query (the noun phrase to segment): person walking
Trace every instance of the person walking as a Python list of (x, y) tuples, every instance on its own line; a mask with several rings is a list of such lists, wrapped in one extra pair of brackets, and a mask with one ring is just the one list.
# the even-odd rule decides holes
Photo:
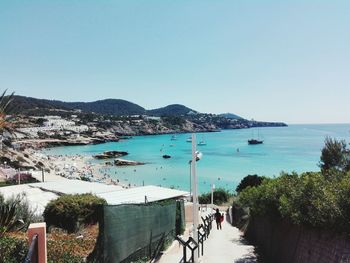
[(218, 208), (216, 209), (216, 213), (214, 214), (216, 223), (217, 224), (217, 228), (218, 230), (220, 229), (221, 231), (222, 227), (221, 224), (222, 220), (222, 216)]

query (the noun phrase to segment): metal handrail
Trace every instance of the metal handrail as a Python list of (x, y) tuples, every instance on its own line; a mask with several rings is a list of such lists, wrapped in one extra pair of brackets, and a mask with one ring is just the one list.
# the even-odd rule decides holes
[(31, 243), (26, 257), (24, 261), (24, 263), (38, 263), (38, 235), (36, 234), (34, 235), (33, 235)]

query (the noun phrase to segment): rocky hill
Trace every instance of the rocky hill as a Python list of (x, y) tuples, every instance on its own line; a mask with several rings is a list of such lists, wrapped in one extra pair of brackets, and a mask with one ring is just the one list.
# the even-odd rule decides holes
[(168, 105), (168, 106), (156, 109), (148, 110), (134, 103), (120, 99), (107, 99), (90, 102), (68, 102), (53, 100), (40, 99), (22, 96), (14, 96), (12, 111), (13, 113), (24, 114), (43, 115), (46, 111), (49, 116), (53, 110), (62, 111), (60, 112), (79, 110), (88, 113), (94, 113), (104, 115), (126, 116), (135, 115), (167, 116), (182, 116), (191, 113), (196, 113), (196, 111), (183, 105), (177, 104)]
[(146, 114), (146, 110), (142, 107), (134, 103), (125, 100), (117, 99), (107, 99), (103, 100), (100, 100), (92, 102), (53, 102), (54, 105), (68, 107), (72, 109), (77, 109), (81, 110), (85, 112), (92, 112), (104, 115), (119, 115), (117, 116), (126, 115), (142, 115)]
[(160, 108), (151, 110), (148, 110), (147, 113), (148, 115), (157, 116), (185, 116), (185, 115), (197, 113), (198, 112), (194, 110), (187, 107), (183, 105), (177, 104), (173, 104), (165, 107)]
[[(218, 131), (224, 129), (236, 129), (256, 127), (268, 127), (285, 126), (286, 124), (278, 122), (264, 122), (247, 120), (231, 113), (220, 115), (200, 113), (183, 105), (177, 104), (169, 105), (158, 109), (148, 110), (138, 105), (131, 102), (119, 99), (108, 99), (91, 102), (67, 102), (52, 100), (39, 99), (21, 96), (15, 96), (12, 105), (13, 114), (24, 116), (16, 121), (15, 127), (20, 128), (42, 125), (46, 120), (44, 116), (54, 115), (59, 116), (67, 121), (72, 121), (78, 125), (83, 125), (88, 126), (90, 131), (96, 128), (101, 129), (100, 132), (107, 131), (117, 135), (133, 135), (174, 133), (183, 132), (195, 132)], [(34, 116), (42, 116), (39, 119)], [(28, 117), (33, 115), (33, 119)]]
[(222, 113), (224, 114), (219, 114), (220, 117), (223, 117), (229, 119), (243, 119), (243, 118), (235, 114), (231, 113)]

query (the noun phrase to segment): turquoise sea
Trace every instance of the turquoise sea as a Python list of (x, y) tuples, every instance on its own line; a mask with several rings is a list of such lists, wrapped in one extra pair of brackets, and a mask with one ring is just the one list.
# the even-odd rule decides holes
[[(196, 133), (197, 142), (204, 140), (208, 144), (204, 146), (197, 146), (197, 150), (203, 152), (203, 158), (197, 164), (198, 188), (201, 193), (210, 191), (210, 184), (214, 183), (216, 187), (223, 187), (233, 191), (243, 177), (249, 174), (256, 174), (271, 177), (279, 175), (281, 171), (292, 172), (319, 171), (318, 165), (321, 151), (326, 136), (339, 139), (344, 139), (350, 143), (350, 124), (324, 124), (320, 125), (291, 125), (287, 127), (261, 128), (230, 130), (212, 133)], [(134, 185), (151, 184), (189, 190), (190, 169), (189, 162), (191, 158), (191, 143), (185, 141), (191, 134), (176, 134), (177, 140), (173, 141), (169, 135), (136, 136), (126, 140), (96, 145), (59, 147), (50, 149), (44, 153), (55, 155), (70, 155), (79, 154), (91, 156), (109, 150), (128, 151), (129, 155), (124, 158), (148, 163), (146, 165), (130, 167), (111, 167), (108, 172), (113, 178), (118, 179), (122, 182)], [(264, 143), (260, 145), (248, 145), (247, 140), (251, 138), (254, 133), (257, 137), (258, 131)], [(163, 154), (172, 155), (171, 159), (162, 159)]]

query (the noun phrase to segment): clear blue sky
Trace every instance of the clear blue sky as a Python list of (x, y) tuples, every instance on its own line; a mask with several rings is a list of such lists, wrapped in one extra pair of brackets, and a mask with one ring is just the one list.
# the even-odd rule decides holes
[(159, 107), (174, 103), (180, 103), (199, 111), (216, 113), (232, 112), (247, 118), (271, 121), (284, 121), (290, 123), (350, 123), (350, 1), (314, 1), (212, 0), (208, 1), (172, 0), (115, 1), (63, 0), (30, 1), (0, 0), (0, 81), (2, 90), (6, 88), (21, 95), (69, 101), (90, 101), (106, 98), (120, 98), (134, 102), (148, 109)]

